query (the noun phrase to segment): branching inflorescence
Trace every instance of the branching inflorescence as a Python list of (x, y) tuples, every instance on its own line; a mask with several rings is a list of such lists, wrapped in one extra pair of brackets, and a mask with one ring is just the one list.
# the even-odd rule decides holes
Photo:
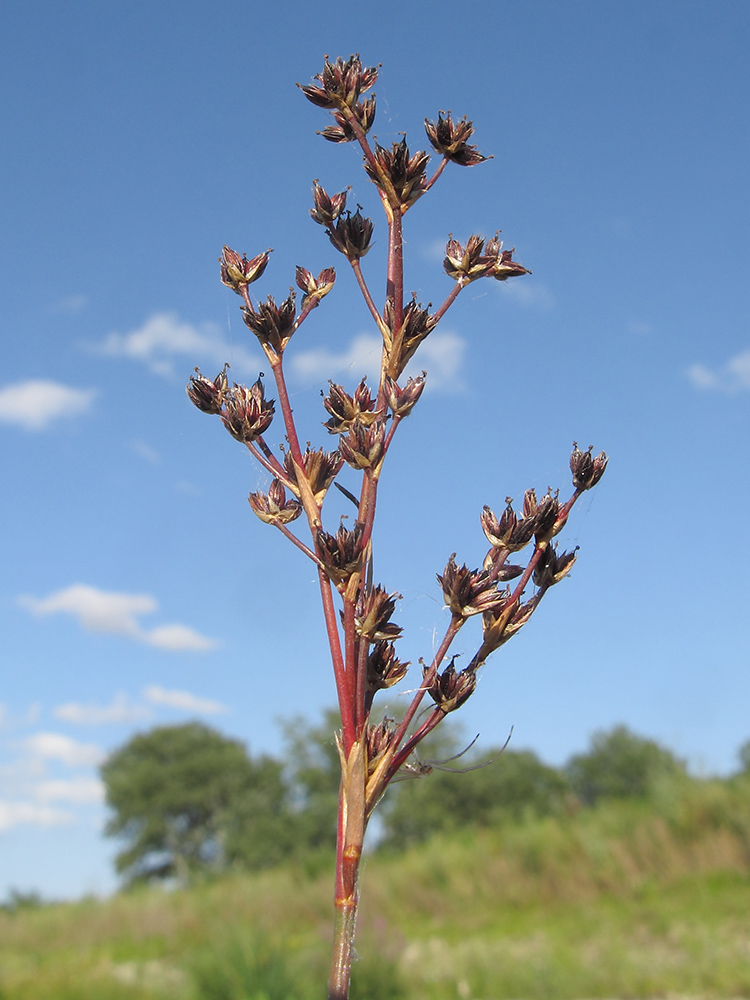
[[(487, 159), (471, 143), (473, 122), (440, 112), (436, 122), (425, 120), (427, 138), (441, 160), (430, 177), (427, 152), (410, 153), (405, 137), (387, 149), (367, 139), (375, 117), (375, 95), (364, 98), (379, 74), (354, 57), (326, 62), (315, 83), (300, 88), (310, 102), (330, 112), (333, 122), (319, 134), (333, 143), (357, 142), (364, 156), (364, 169), (377, 190), (389, 226), (384, 305), (378, 308), (360, 266), (372, 243), (373, 221), (346, 208), (347, 192), (329, 195), (315, 179), (311, 215), (349, 264), (384, 345), (377, 389), (362, 380), (351, 394), (332, 381), (323, 402), (329, 417), (323, 426), (339, 439), (337, 449), (302, 449), (289, 400), (283, 358), (295, 332), (335, 285), (335, 269), (328, 267), (317, 276), (297, 266), (296, 283), (303, 295), (298, 309), (294, 291), (278, 304), (271, 295), (263, 302), (252, 299), (249, 287), (265, 273), (271, 249), (249, 259), (225, 246), (220, 261), (222, 282), (241, 297), (243, 321), (257, 338), (273, 373), (278, 403), (267, 399), (260, 379), (250, 386), (229, 384), (226, 368), (211, 381), (197, 370), (186, 388), (191, 401), (203, 412), (218, 415), (231, 435), (244, 444), (272, 478), (269, 489), (249, 494), (250, 508), (262, 521), (277, 528), (315, 564), (341, 715), (341, 731), (337, 737), (342, 765), (335, 893), (336, 918), (329, 998), (347, 998), (358, 897), (357, 879), (365, 827), (390, 781), (415, 768), (409, 761), (421, 740), (474, 693), (479, 666), (526, 624), (548, 590), (570, 572), (576, 552), (559, 552), (553, 540), (562, 529), (577, 499), (600, 480), (607, 463), (607, 455), (572, 449), (573, 493), (565, 503), (550, 491), (540, 499), (529, 489), (518, 513), (509, 497), (499, 517), (486, 505), (479, 520), (490, 546), (481, 568), (471, 569), (451, 557), (438, 579), (450, 617), (436, 653), (422, 668), (421, 682), (401, 720), (370, 721), (374, 696), (403, 680), (410, 665), (397, 657), (395, 645), (403, 630), (391, 620), (400, 595), (372, 582), (372, 536), (380, 474), (399, 423), (412, 412), (424, 389), (426, 373), (402, 380), (404, 369), (465, 286), (484, 277), (503, 281), (530, 273), (498, 239), (471, 235), (464, 245), (449, 237), (443, 267), (455, 285), (433, 314), (413, 298), (405, 301), (402, 228), (404, 214), (432, 187), (449, 162), (471, 167)], [(345, 463), (362, 474), (358, 496), (340, 487), (358, 509), (353, 525), (326, 531), (322, 516), (325, 497)], [(482, 623), (482, 641), (467, 666), (458, 671), (454, 657), (444, 666), (452, 644), (465, 622), (478, 615)], [(279, 406), (286, 444), (280, 458), (264, 440)], [(307, 524), (306, 539), (289, 527), (297, 519)], [(524, 566), (509, 560), (524, 549), (529, 553)], [(418, 714), (426, 694), (433, 707)]]

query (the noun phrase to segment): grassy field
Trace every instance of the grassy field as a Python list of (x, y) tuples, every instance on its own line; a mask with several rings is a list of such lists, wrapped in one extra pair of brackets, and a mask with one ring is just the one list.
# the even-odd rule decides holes
[[(500, 1000), (504, 998), (557, 998), (750, 997), (750, 804), (747, 787), (703, 783), (658, 804), (611, 803), (560, 818), (536, 820), (431, 841), (402, 854), (370, 856), (362, 878), (363, 902), (353, 1000)], [(311, 1000), (324, 995), (331, 912), (331, 875), (286, 868), (252, 875), (240, 875), (174, 892), (145, 888), (102, 901), (93, 899), (0, 913), (0, 999), (9, 1000)]]

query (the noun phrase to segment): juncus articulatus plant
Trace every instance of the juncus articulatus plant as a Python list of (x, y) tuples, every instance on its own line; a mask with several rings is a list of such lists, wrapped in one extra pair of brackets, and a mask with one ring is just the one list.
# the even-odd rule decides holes
[[(336, 736), (341, 763), (336, 862), (334, 943), (328, 990), (330, 1000), (348, 998), (358, 898), (358, 874), (365, 831), (372, 813), (392, 779), (425, 771), (413, 755), (421, 740), (474, 693), (479, 667), (527, 623), (549, 589), (570, 572), (576, 552), (560, 551), (553, 540), (564, 526), (577, 499), (601, 479), (608, 457), (574, 446), (570, 461), (574, 488), (568, 499), (527, 490), (517, 510), (508, 497), (499, 514), (485, 505), (479, 520), (490, 547), (480, 568), (470, 568), (452, 556), (437, 577), (449, 615), (448, 625), (429, 663), (420, 660), (421, 676), (402, 719), (371, 721), (375, 696), (404, 680), (409, 664), (398, 658), (395, 647), (403, 629), (393, 621), (399, 594), (373, 581), (373, 529), (380, 481), (391, 444), (402, 420), (413, 412), (425, 386), (426, 373), (407, 378), (403, 371), (464, 288), (478, 279), (516, 280), (530, 273), (496, 237), (469, 236), (465, 243), (448, 238), (443, 266), (453, 286), (434, 313), (404, 294), (403, 224), (406, 213), (431, 189), (449, 163), (472, 167), (487, 160), (472, 143), (473, 123), (441, 112), (424, 126), (438, 162), (433, 171), (429, 153), (410, 151), (405, 137), (386, 148), (367, 138), (375, 119), (375, 94), (368, 96), (379, 72), (354, 57), (329, 61), (311, 85), (300, 87), (306, 99), (330, 114), (331, 122), (320, 134), (332, 143), (356, 143), (362, 151), (365, 171), (380, 199), (388, 230), (384, 301), (378, 305), (361, 266), (373, 238), (373, 220), (347, 207), (347, 192), (330, 194), (314, 180), (312, 219), (323, 227), (334, 249), (346, 258), (383, 343), (378, 379), (347, 388), (331, 382), (323, 402), (328, 418), (323, 425), (339, 442), (334, 450), (302, 446), (290, 403), (284, 368), (285, 354), (301, 325), (334, 287), (336, 275), (332, 266), (315, 275), (297, 266), (296, 283), (302, 294), (300, 302), (293, 291), (284, 300), (254, 298), (249, 289), (265, 273), (270, 249), (248, 259), (226, 246), (220, 259), (222, 282), (240, 296), (243, 321), (259, 342), (275, 382), (276, 401), (268, 399), (261, 378), (249, 387), (229, 382), (226, 368), (211, 380), (197, 370), (186, 388), (191, 401), (203, 412), (218, 415), (229, 432), (246, 447), (271, 478), (268, 490), (250, 493), (250, 507), (260, 520), (276, 528), (315, 565), (342, 724)], [(323, 520), (326, 497), (345, 463), (359, 473), (358, 493), (338, 486), (356, 507), (356, 516), (334, 527)], [(477, 651), (461, 670), (448, 653), (466, 621), (476, 617), (483, 625)], [(285, 446), (275, 452), (264, 438), (279, 410)]]

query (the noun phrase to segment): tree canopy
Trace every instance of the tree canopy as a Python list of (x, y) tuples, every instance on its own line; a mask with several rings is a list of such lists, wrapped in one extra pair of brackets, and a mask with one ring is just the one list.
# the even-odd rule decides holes
[(126, 845), (116, 858), (116, 868), (129, 882), (174, 876), (183, 882), (198, 872), (219, 871), (240, 860), (258, 866), (279, 860), (283, 854), (285, 793), (280, 764), (268, 757), (253, 763), (243, 744), (195, 721), (181, 725), (159, 727), (136, 735), (107, 759), (100, 770), (106, 789), (106, 801), (114, 812), (106, 827), (106, 834), (122, 839)]

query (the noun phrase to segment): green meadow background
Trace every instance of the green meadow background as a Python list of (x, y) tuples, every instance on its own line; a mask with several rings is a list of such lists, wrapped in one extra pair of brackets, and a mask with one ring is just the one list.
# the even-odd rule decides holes
[[(591, 807), (571, 807), (553, 816), (519, 816), (485, 828), (465, 828), (438, 835), (400, 851), (377, 849), (365, 861), (352, 998), (454, 1000), (694, 997), (750, 997), (750, 779), (746, 773), (728, 779), (667, 782), (647, 799), (601, 801)], [(332, 870), (327, 860), (315, 855), (262, 872), (228, 874), (179, 889), (140, 886), (106, 899), (54, 904), (20, 896), (10, 899), (0, 913), (0, 999), (9, 1000), (307, 1000), (324, 995), (330, 935)]]

